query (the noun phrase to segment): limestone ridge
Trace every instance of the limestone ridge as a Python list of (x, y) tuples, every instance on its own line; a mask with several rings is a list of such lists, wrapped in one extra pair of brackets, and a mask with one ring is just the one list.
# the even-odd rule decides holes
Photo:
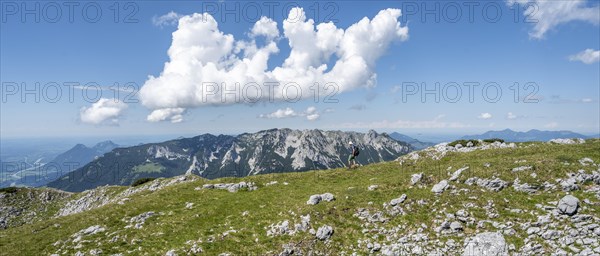
[(273, 129), (252, 133), (245, 133), (237, 136), (205, 134), (191, 138), (184, 138), (158, 143), (154, 143), (124, 148), (118, 148), (82, 167), (48, 184), (48, 186), (68, 191), (81, 191), (104, 185), (128, 185), (140, 177), (170, 177), (186, 174), (194, 174), (211, 179), (223, 177), (241, 177), (258, 174), (303, 171), (344, 167), (349, 153), (348, 142), (351, 141), (360, 148), (361, 152), (357, 159), (358, 163), (365, 164), (392, 160), (411, 151), (412, 147), (406, 143), (397, 141), (384, 134), (379, 134), (374, 131), (365, 133), (334, 131), (278, 129)]

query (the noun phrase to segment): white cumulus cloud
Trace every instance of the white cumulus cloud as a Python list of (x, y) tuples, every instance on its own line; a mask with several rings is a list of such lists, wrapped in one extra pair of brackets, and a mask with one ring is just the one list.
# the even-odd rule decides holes
[(292, 109), (288, 107), (284, 109), (279, 109), (274, 112), (267, 114), (262, 114), (258, 117), (271, 119), (274, 118), (278, 118), (276, 119), (284, 118), (295, 117), (299, 115)]
[(506, 118), (512, 120), (517, 118), (517, 116), (511, 112), (508, 112)]
[(257, 117), (261, 118), (274, 119), (278, 119), (296, 117), (305, 117), (307, 120), (312, 121), (316, 120), (320, 118), (320, 114), (316, 107), (310, 106), (312, 107), (308, 107), (305, 111), (300, 113), (288, 107), (283, 109), (279, 109), (271, 113), (266, 114), (262, 114)]
[(305, 111), (304, 115), (305, 114), (307, 120), (312, 121), (319, 119), (320, 115), (315, 107), (310, 107)]
[(178, 123), (183, 121), (183, 114), (185, 113), (185, 109), (183, 108), (163, 108), (165, 109), (160, 109), (154, 110), (149, 116), (148, 114), (147, 120), (151, 122), (157, 122), (162, 121), (169, 120), (173, 123)]
[(83, 123), (94, 124), (118, 124), (118, 119), (122, 113), (127, 107), (127, 104), (114, 99), (102, 98), (95, 103), (94, 103), (89, 107), (82, 107), (80, 110), (80, 119)]
[(600, 50), (587, 49), (583, 51), (573, 55), (569, 56), (569, 60), (572, 61), (579, 61), (586, 64), (592, 64), (596, 62), (600, 61)]
[[(276, 22), (264, 16), (254, 24), (249, 34), (249, 40), (236, 40), (233, 35), (220, 31), (216, 20), (208, 13), (187, 15), (180, 18), (177, 30), (173, 33), (171, 46), (168, 51), (169, 60), (159, 76), (149, 76), (139, 93), (142, 104), (153, 110), (181, 108), (185, 109), (208, 105), (217, 105), (243, 103), (254, 103), (258, 101), (280, 101), (313, 97), (311, 88), (317, 82), (323, 89), (327, 83), (334, 83), (338, 93), (362, 87), (371, 87), (376, 85), (375, 62), (386, 50), (391, 43), (408, 39), (408, 27), (400, 25), (398, 18), (402, 15), (399, 9), (383, 9), (371, 19), (366, 17), (344, 29), (338, 27), (331, 22), (317, 24), (311, 19), (307, 19), (303, 8), (292, 8), (289, 14), (289, 18), (283, 21), (283, 34), (279, 32)], [(279, 52), (278, 42), (286, 42), (286, 38), (291, 50), (283, 64), (269, 70), (267, 64), (272, 55)], [(264, 43), (259, 47), (256, 42), (256, 37), (265, 37)], [(268, 83), (279, 83), (279, 86), (273, 86)], [(335, 63), (331, 66), (327, 66), (330, 61)]]
[(598, 25), (600, 22), (600, 16), (599, 7), (596, 1), (591, 1), (594, 5), (588, 5), (586, 0), (507, 0), (507, 4), (511, 5), (517, 3), (526, 8), (523, 14), (524, 18), (535, 25), (529, 34), (531, 38), (540, 39), (544, 38), (545, 34), (550, 30), (561, 24), (567, 23), (573, 21), (583, 21)]
[(177, 25), (179, 19), (184, 16), (175, 12), (172, 11), (168, 13), (161, 16), (153, 16), (152, 21), (153, 25), (160, 27)]
[(489, 113), (482, 113), (476, 118), (483, 119), (491, 119), (492, 117), (493, 116)]

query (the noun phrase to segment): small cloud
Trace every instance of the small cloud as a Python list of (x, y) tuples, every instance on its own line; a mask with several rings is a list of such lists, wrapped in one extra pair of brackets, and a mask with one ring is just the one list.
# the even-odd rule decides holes
[(259, 118), (274, 119), (290, 118), (297, 117), (305, 117), (307, 120), (312, 121), (316, 120), (320, 118), (320, 114), (316, 108), (316, 107), (312, 106), (307, 108), (304, 112), (300, 113), (297, 112), (291, 108), (288, 107), (284, 109), (279, 109), (271, 113), (267, 114), (262, 114), (258, 116)]
[(481, 113), (477, 118), (481, 119), (485, 119), (485, 120), (493, 118), (491, 117), (493, 116), (489, 113)]
[(553, 122), (549, 123), (543, 126), (546, 128), (554, 128), (558, 127), (558, 123), (556, 122)]
[(336, 111), (332, 108), (327, 108), (323, 110), (323, 113), (331, 113)]
[(594, 101), (590, 98), (583, 98), (582, 100), (581, 98), (581, 102), (586, 103), (590, 103)]
[(183, 108), (166, 108), (164, 109), (160, 109), (154, 110), (151, 114), (147, 116), (147, 121), (153, 122), (157, 122), (164, 121), (168, 119), (173, 123), (179, 123), (183, 121), (183, 114), (185, 113), (185, 109)]
[(569, 56), (569, 60), (572, 61), (579, 61), (585, 64), (592, 64), (596, 62), (600, 61), (600, 50), (587, 49), (583, 51), (573, 55)]
[(357, 104), (352, 106), (348, 109), (359, 111), (365, 110), (366, 109), (366, 105), (362, 104)]
[(307, 120), (312, 121), (319, 119), (320, 115), (317, 110), (316, 108), (311, 106), (305, 111), (304, 115), (306, 116)]
[(80, 110), (80, 120), (84, 123), (99, 125), (100, 124), (118, 124), (118, 118), (121, 114), (127, 107), (128, 105), (115, 99), (102, 98), (96, 102), (89, 107), (82, 107)]
[(295, 117), (299, 115), (292, 109), (288, 107), (284, 109), (279, 109), (274, 112), (267, 114), (262, 114), (258, 116), (261, 118), (274, 119), (272, 118), (279, 119), (284, 118)]
[(518, 117), (511, 112), (508, 112), (506, 118), (510, 120), (516, 119)]
[(177, 25), (180, 18), (184, 16), (173, 11), (158, 17), (156, 16), (155, 15), (152, 19), (153, 26), (154, 25), (161, 28), (165, 26), (173, 26)]

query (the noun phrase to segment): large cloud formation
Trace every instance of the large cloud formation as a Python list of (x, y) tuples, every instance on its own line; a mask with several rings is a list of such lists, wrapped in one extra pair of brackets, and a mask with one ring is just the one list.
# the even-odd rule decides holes
[[(376, 86), (375, 62), (385, 51), (392, 42), (408, 40), (408, 27), (400, 25), (398, 18), (402, 15), (399, 9), (384, 9), (371, 19), (365, 17), (344, 30), (330, 22), (317, 24), (311, 19), (307, 19), (303, 8), (293, 8), (283, 23), (283, 34), (281, 35), (276, 22), (265, 16), (255, 23), (248, 34), (250, 40), (236, 40), (233, 35), (224, 33), (219, 30), (217, 22), (210, 14), (194, 14), (181, 17), (178, 24), (178, 29), (172, 34), (173, 38), (168, 53), (170, 59), (164, 66), (164, 70), (158, 77), (150, 76), (140, 91), (140, 98), (143, 105), (153, 110), (148, 119), (149, 121), (180, 121), (184, 109), (202, 106), (242, 103), (254, 103), (258, 101), (272, 101), (295, 100), (314, 97), (317, 82), (322, 95), (324, 89), (335, 90), (339, 93), (362, 87)], [(291, 52), (281, 65), (269, 70), (267, 64), (271, 56), (279, 52), (277, 43), (284, 38), (288, 40)], [(331, 68), (326, 64), (334, 60), (335, 64)], [(256, 42), (259, 38), (264, 39), (260, 45)], [(280, 83), (276, 87), (273, 83)]]

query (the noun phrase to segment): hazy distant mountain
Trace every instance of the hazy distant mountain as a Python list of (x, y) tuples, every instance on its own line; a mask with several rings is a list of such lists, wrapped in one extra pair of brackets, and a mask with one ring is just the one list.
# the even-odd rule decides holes
[(6, 175), (0, 183), (0, 187), (4, 187), (16, 185), (21, 186), (42, 186), (58, 178), (87, 164), (97, 158), (119, 146), (111, 141), (105, 141), (96, 144), (91, 148), (79, 143), (67, 151), (56, 156), (53, 160), (46, 162), (39, 161), (38, 163), (26, 165), (19, 162), (2, 162), (2, 170), (6, 170), (12, 174)]
[(78, 144), (71, 149), (59, 155), (55, 158), (49, 163), (47, 163), (61, 168), (62, 174), (67, 173), (83, 166), (106, 153), (111, 151), (120, 146), (110, 141), (100, 142), (90, 148), (82, 144)]
[(502, 139), (506, 141), (514, 142), (537, 141), (547, 141), (552, 139), (561, 138), (588, 138), (588, 136), (573, 132), (569, 131), (542, 131), (534, 129), (526, 132), (519, 132), (508, 129), (498, 131), (489, 131), (485, 133), (478, 135), (472, 135), (464, 136), (460, 139), (485, 139), (498, 138)]
[(384, 134), (379, 134), (373, 131), (366, 133), (312, 130), (273, 129), (254, 133), (245, 133), (237, 136), (205, 134), (191, 138), (186, 138), (125, 148), (117, 148), (74, 172), (48, 184), (48, 186), (70, 191), (79, 191), (109, 184), (128, 185), (140, 177), (170, 177), (187, 173), (192, 173), (207, 178), (215, 178), (233, 176), (246, 176), (267, 173), (302, 171), (333, 168), (345, 166), (350, 150), (347, 145), (350, 140), (359, 146), (361, 152), (357, 159), (362, 164), (392, 160), (411, 151), (412, 147), (406, 143), (397, 141)]
[(409, 144), (414, 147), (415, 150), (418, 150), (426, 148), (435, 145), (435, 143), (427, 142), (423, 142), (409, 136), (395, 132), (389, 134), (390, 137), (398, 141), (405, 142)]

